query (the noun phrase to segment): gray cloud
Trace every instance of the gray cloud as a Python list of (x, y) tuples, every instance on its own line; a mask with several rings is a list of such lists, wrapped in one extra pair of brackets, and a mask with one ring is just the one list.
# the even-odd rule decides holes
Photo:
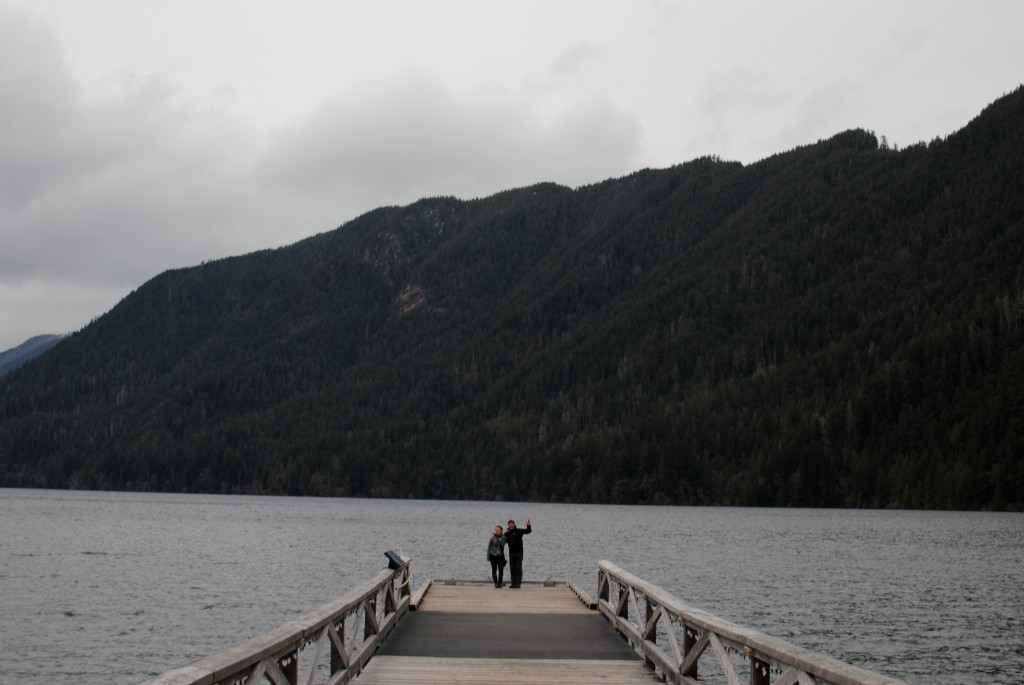
[[(696, 134), (688, 147), (698, 150), (703, 154), (720, 154), (724, 151), (733, 151), (737, 159), (750, 160), (742, 148), (766, 147), (764, 141), (758, 139), (758, 135), (779, 130), (773, 127), (774, 121), (786, 119), (785, 113), (792, 101), (792, 94), (771, 73), (751, 68), (744, 67), (712, 72), (705, 81), (696, 99), (699, 125), (693, 126)], [(756, 117), (761, 125), (755, 128), (748, 125)]]
[(779, 124), (779, 151), (829, 137), (845, 129), (868, 127), (862, 115), (861, 105), (863, 93), (858, 84), (843, 80), (835, 80), (823, 84), (804, 93), (794, 103), (786, 122)]
[(314, 230), (275, 240), (272, 221), (293, 215), (291, 208), (276, 211), (244, 184), (255, 154), (252, 134), (219, 111), (179, 103), (177, 89), (158, 78), (136, 78), (125, 84), (116, 98), (101, 104), (86, 105), (52, 31), (26, 14), (0, 8), (0, 172), (0, 350), (39, 332), (63, 332), (78, 328), (113, 305), (119, 298), (163, 269), (297, 239)]
[(17, 210), (33, 200), (42, 189), (88, 167), (88, 158), (92, 152), (77, 128), (75, 116), (76, 85), (61, 57), (56, 38), (48, 28), (24, 14), (0, 8), (0, 97), (0, 163), (0, 206)]
[(600, 63), (604, 56), (604, 51), (600, 48), (589, 43), (581, 43), (573, 46), (561, 53), (552, 67), (551, 72), (554, 77), (560, 80), (565, 79), (573, 79), (587, 75), (592, 68)]
[(545, 119), (526, 102), (488, 91), (459, 97), (429, 76), (412, 76), (383, 83), (366, 85), (322, 105), (313, 115), (279, 132), (257, 168), (258, 177), (268, 185), (297, 192), (325, 193), (367, 206), (388, 202), (403, 202), (430, 195), (453, 194), (468, 198), (546, 179), (576, 185), (626, 172), (636, 160), (641, 133), (636, 117), (609, 101), (596, 97), (582, 100)]
[(634, 115), (599, 96), (578, 96), (560, 111), (544, 112), (532, 100), (492, 90), (457, 94), (429, 76), (417, 75), (365, 84), (324, 102), (309, 115), (266, 136), (220, 109), (225, 93), (215, 90), (206, 101), (186, 98), (174, 84), (158, 76), (136, 75), (123, 82), (115, 96), (99, 103), (86, 103), (51, 31), (26, 15), (0, 9), (0, 101), (13, 104), (0, 110), (0, 314), (7, 339), (0, 340), (2, 350), (35, 333), (74, 330), (110, 307), (122, 296), (162, 270), (294, 241), (334, 226), (372, 208), (440, 194), (469, 198), (544, 180), (576, 185), (626, 173), (634, 166), (642, 131)]

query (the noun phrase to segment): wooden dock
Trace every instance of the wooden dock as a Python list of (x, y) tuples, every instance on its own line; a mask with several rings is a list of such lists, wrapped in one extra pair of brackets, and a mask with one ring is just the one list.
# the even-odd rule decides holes
[(230, 683), (285, 685), (343, 684), (375, 685), (417, 683), (547, 683), (569, 685), (580, 683), (629, 684), (665, 681), (687, 685), (710, 683), (765, 685), (907, 685), (901, 681), (836, 660), (709, 614), (605, 560), (598, 563), (597, 598), (570, 583), (525, 583), (521, 589), (499, 588), (481, 581), (425, 581), (413, 592), (410, 562), (389, 552), (390, 566), (343, 597), (229, 649), (159, 675), (147, 685), (212, 685)]
[(570, 685), (577, 683), (605, 683), (612, 685), (661, 682), (638, 655), (610, 629), (601, 615), (586, 606), (568, 586), (525, 585), (518, 589), (497, 589), (490, 585), (479, 586), (434, 584), (416, 609), (384, 643), (355, 682), (359, 685), (376, 685), (496, 683)]

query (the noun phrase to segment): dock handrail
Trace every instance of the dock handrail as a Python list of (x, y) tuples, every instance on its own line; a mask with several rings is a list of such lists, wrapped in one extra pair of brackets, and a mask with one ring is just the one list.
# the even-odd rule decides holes
[[(698, 660), (710, 645), (716, 655), (729, 685), (737, 685), (741, 682), (732, 654), (738, 654), (747, 663), (739, 668), (748, 672), (751, 685), (905, 685), (903, 681), (865, 670), (754, 630), (743, 627), (691, 606), (659, 587), (645, 581), (608, 561), (599, 561), (598, 566), (598, 609), (643, 657), (649, 666), (662, 674), (668, 682), (696, 685)], [(657, 643), (659, 635), (664, 636), (668, 651)]]
[(208, 685), (237, 682), (255, 684), (267, 680), (276, 685), (299, 684), (299, 656), (306, 648), (313, 647), (304, 682), (312, 683), (318, 667), (327, 665), (325, 647), (330, 649), (329, 685), (342, 685), (358, 675), (384, 638), (409, 608), (411, 579), (410, 560), (402, 558), (402, 563), (392, 570), (384, 570), (338, 599), (236, 646), (181, 667), (165, 672), (143, 685)]

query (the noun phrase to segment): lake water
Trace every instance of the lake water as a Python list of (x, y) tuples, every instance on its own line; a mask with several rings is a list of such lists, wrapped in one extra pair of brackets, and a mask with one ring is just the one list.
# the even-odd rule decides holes
[(531, 517), (535, 531), (526, 540), (525, 578), (573, 580), (596, 595), (596, 561), (607, 559), (704, 610), (831, 656), (916, 683), (1021, 683), (1024, 672), (1024, 515), (983, 513), (561, 505), (552, 504), (289, 498), (12, 490), (0, 490), (0, 683), (134, 683), (237, 643), (337, 597), (387, 566), (383, 551), (397, 548), (412, 558), (415, 586), (424, 578), (488, 578), (485, 548), (488, 532), (511, 517), (521, 524)]

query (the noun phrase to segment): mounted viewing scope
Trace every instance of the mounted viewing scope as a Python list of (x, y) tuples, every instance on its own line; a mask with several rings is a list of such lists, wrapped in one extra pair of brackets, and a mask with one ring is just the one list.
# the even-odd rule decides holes
[(401, 567), (404, 563), (404, 561), (398, 553), (392, 550), (390, 550), (384, 553), (387, 558), (388, 558), (389, 562), (388, 568), (391, 570), (395, 570)]

